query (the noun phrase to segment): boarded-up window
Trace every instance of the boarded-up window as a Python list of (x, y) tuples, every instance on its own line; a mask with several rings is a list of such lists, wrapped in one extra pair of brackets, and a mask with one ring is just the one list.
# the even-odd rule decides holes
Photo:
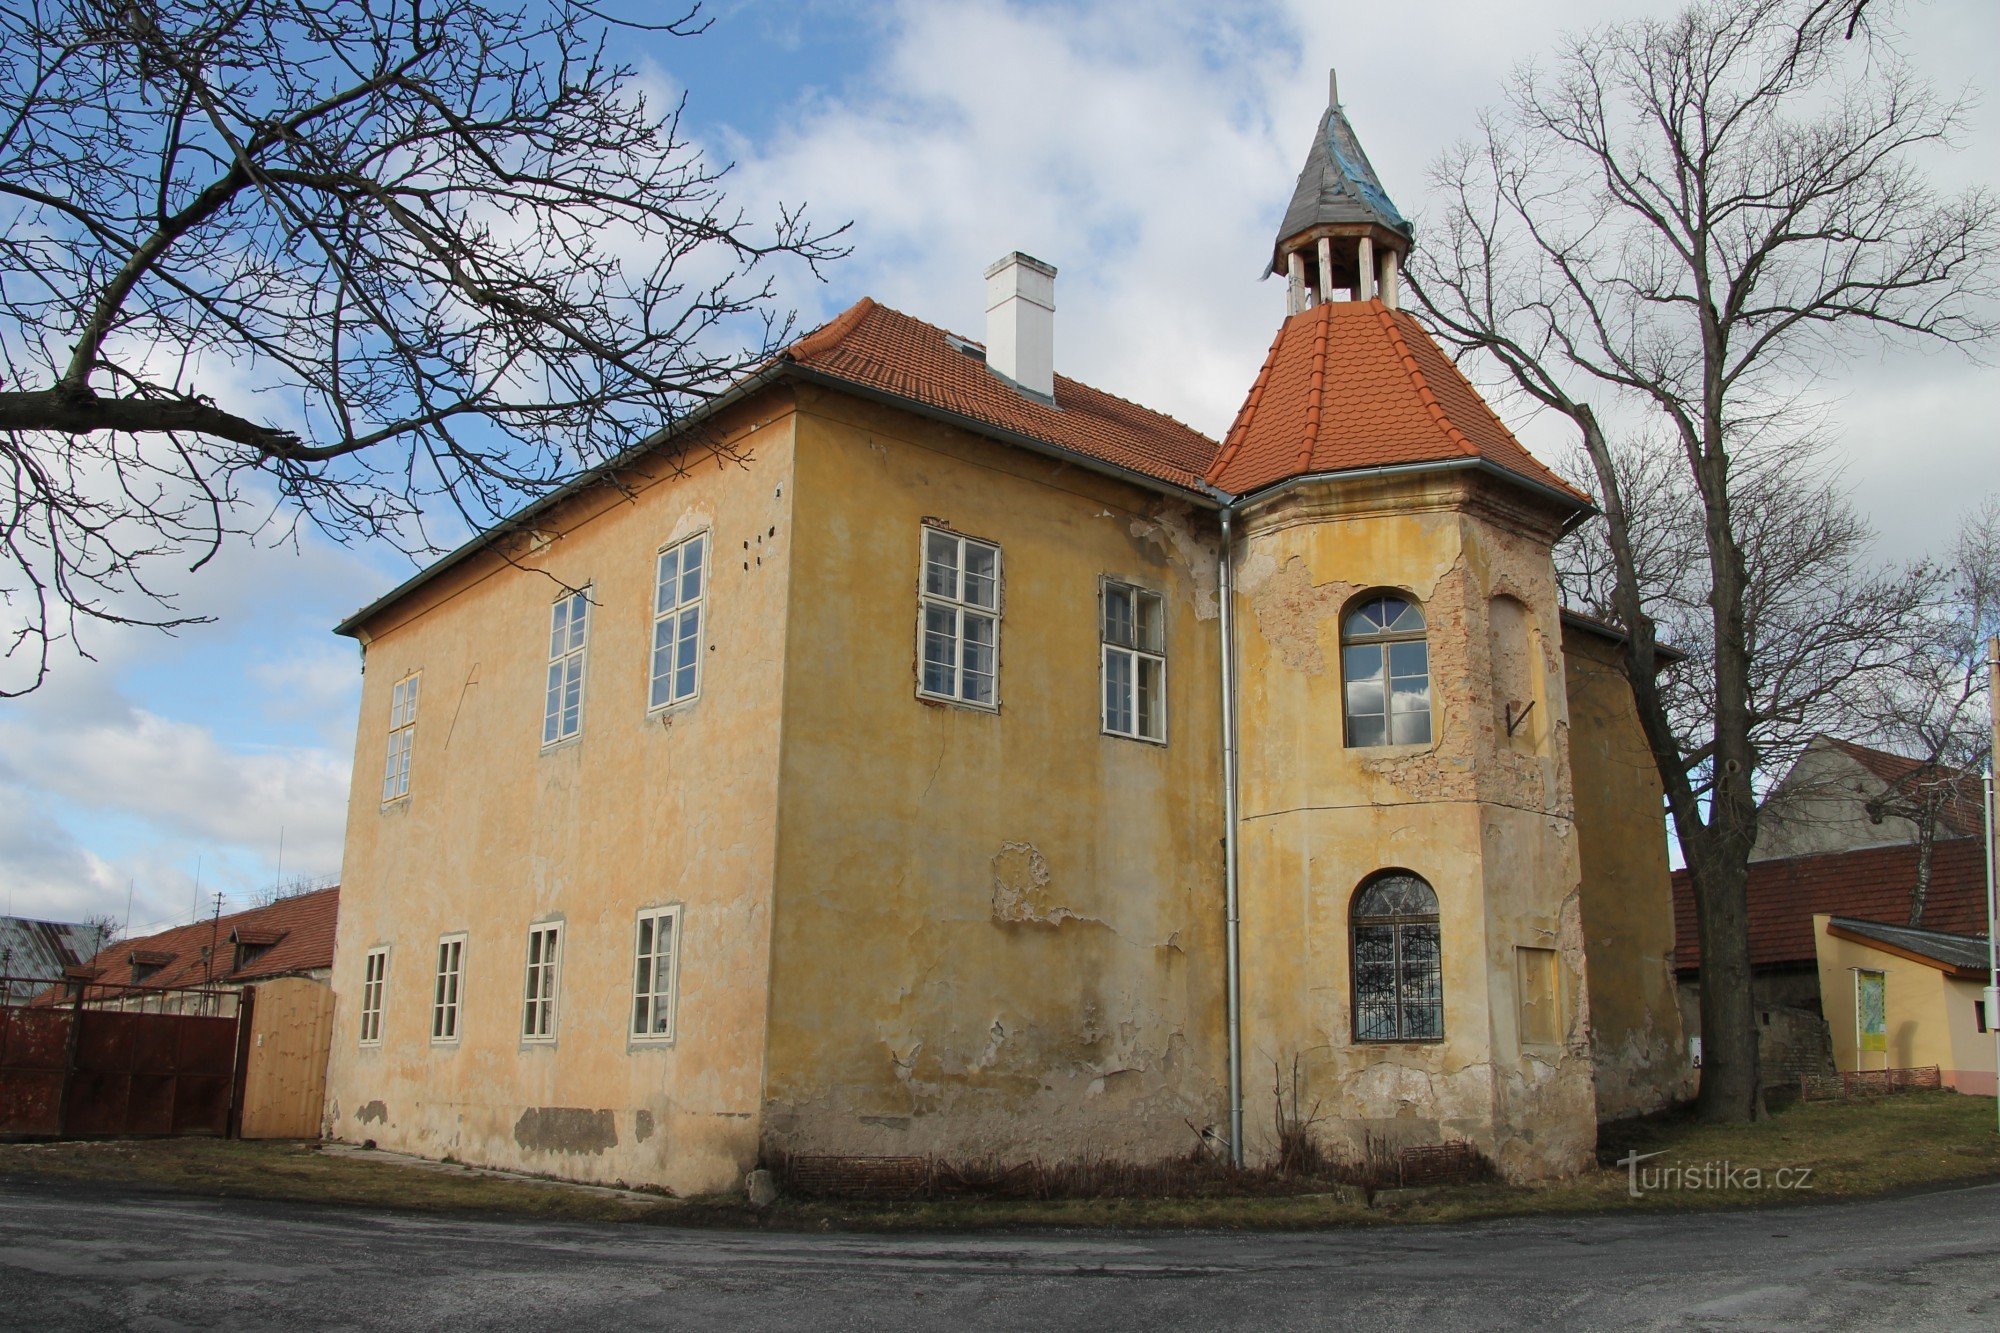
[(1559, 960), (1557, 950), (1526, 946), (1517, 948), (1517, 961), (1520, 1041), (1524, 1045), (1553, 1045), (1561, 1043)]
[(1491, 664), (1494, 714), (1504, 742), (1517, 749), (1534, 749), (1545, 721), (1540, 714), (1537, 683), (1540, 648), (1526, 605), (1511, 596), (1497, 595), (1489, 602), (1489, 652)]

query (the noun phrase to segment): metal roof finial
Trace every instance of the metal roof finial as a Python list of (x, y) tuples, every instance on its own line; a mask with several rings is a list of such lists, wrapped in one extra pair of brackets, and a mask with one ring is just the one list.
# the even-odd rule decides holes
[(1330, 68), (1328, 85), (1329, 89), (1328, 106), (1333, 107), (1338, 107), (1339, 103), (1337, 83), (1337, 70)]

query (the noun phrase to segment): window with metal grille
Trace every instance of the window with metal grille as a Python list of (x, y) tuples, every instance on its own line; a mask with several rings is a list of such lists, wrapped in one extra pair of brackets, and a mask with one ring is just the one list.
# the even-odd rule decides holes
[(434, 998), (431, 1036), (433, 1041), (449, 1042), (458, 1040), (459, 1031), (465, 935), (461, 933), (440, 939)]
[(923, 531), (923, 570), (921, 603), (919, 695), (987, 708), (997, 708), (997, 643), (1000, 608), (1000, 548), (931, 527)]
[(706, 534), (698, 534), (660, 551), (657, 558), (650, 696), (649, 708), (660, 709), (694, 698), (698, 692), (707, 544)]
[(552, 1040), (555, 1036), (561, 936), (560, 923), (534, 926), (529, 932), (524, 994), (523, 1039), (533, 1041)]
[(1366, 596), (1342, 621), (1342, 653), (1346, 745), (1351, 748), (1431, 743), (1431, 697), (1425, 617), (1416, 602), (1396, 594)]
[(572, 738), (580, 732), (589, 608), (587, 590), (566, 594), (552, 605), (543, 742), (547, 746)]
[(383, 1008), (388, 951), (385, 947), (368, 951), (364, 959), (364, 978), (361, 996), (359, 1042), (363, 1045), (378, 1045), (381, 1040)]
[(408, 795), (420, 680), (420, 673), (413, 673), (393, 686), (387, 752), (382, 793), (384, 804)]
[(1357, 891), (1350, 909), (1354, 1034), (1358, 1042), (1434, 1041), (1444, 1038), (1440, 928), (1437, 895), (1423, 879), (1406, 871), (1386, 871), (1369, 878)]
[(637, 928), (632, 1037), (642, 1040), (671, 1040), (675, 1033), (679, 906), (648, 909), (638, 914)]
[(1164, 602), (1159, 594), (1118, 582), (1105, 581), (1101, 595), (1101, 643), (1103, 694), (1102, 728), (1106, 733), (1162, 743), (1166, 737)]

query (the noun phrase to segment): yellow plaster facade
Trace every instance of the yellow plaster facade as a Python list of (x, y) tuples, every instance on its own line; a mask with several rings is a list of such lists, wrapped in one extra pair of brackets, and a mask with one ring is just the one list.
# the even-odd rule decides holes
[[(1220, 792), (1212, 777), (1220, 743), (1215, 545), (1186, 506), (1135, 487), (837, 393), (807, 391), (800, 404), (766, 1097), (766, 1142), (793, 1152), (1066, 1158), (1085, 1150), (1146, 1160), (1195, 1147), (1188, 1124), (1215, 1125), (1223, 1115)], [(999, 705), (995, 712), (918, 699), (915, 649), (920, 533), (937, 524), (1000, 547)], [(1163, 595), (1168, 694), (1166, 745), (1102, 733), (1098, 589), (1105, 578)]]
[[(1992, 1030), (1980, 1031), (1975, 1006), (1983, 1002), (1983, 983), (1951, 976), (1938, 966), (1828, 930), (1830, 915), (1821, 913), (1813, 917), (1821, 997), (1831, 1038), (1835, 1068), (1843, 1073), (1878, 1069), (1939, 1067), (1942, 1084), (1969, 1093), (1993, 1096), (1995, 1089), (1995, 1042)], [(1883, 1051), (1859, 1049), (1857, 972), (1882, 973), (1885, 1023)]]
[(1566, 627), (1563, 637), (1566, 693), (1570, 717), (1569, 742), (1581, 876), (1580, 908), (1589, 968), (1594, 1081), (1600, 1120), (1642, 1115), (1694, 1094), (1694, 1076), (1677, 999), (1673, 959), (1675, 933), (1669, 869), (1659, 842), (1663, 789), (1635, 709), (1616, 646), (1599, 635)]
[[(718, 1191), (774, 1152), (969, 1157), (1175, 1157), (1227, 1125), (1217, 517), (1208, 509), (891, 407), (811, 384), (765, 390), (720, 424), (735, 462), (653, 463), (576, 497), (370, 615), (334, 986), (339, 999), (326, 1109), (329, 1134), (407, 1151), (588, 1179)], [(1297, 1070), (1324, 1149), (1338, 1158), (1454, 1138), (1472, 1141), (1512, 1179), (1561, 1175), (1586, 1163), (1594, 1143), (1592, 951), (1610, 958), (1601, 1053), (1677, 1043), (1663, 951), (1671, 932), (1656, 786), (1603, 765), (1631, 760), (1630, 695), (1592, 677), (1579, 740), (1549, 552), (1556, 515), (1470, 471), (1302, 486), (1249, 515), (1238, 546), (1246, 1155), (1276, 1152), (1275, 1082)], [(1384, 867), (1419, 873), (1439, 894), (1446, 1019), (1440, 1042), (1377, 1045), (1352, 1039), (1347, 913), (1357, 884)], [(919, 542), (927, 525), (992, 542), (1002, 553), (998, 709), (927, 702), (916, 693)], [(1340, 617), (1358, 592), (1412, 593), (1428, 615), (1436, 730), (1431, 745), (1351, 751), (1341, 743)], [(1164, 745), (1105, 734), (1100, 725), (1099, 587), (1106, 578), (1160, 593), (1165, 607), (1168, 712)], [(712, 542), (697, 699), (660, 713), (646, 709), (653, 561), (662, 547), (702, 531)], [(564, 588), (588, 587), (592, 602), (581, 735), (554, 747), (540, 744), (550, 605)], [(673, 1040), (630, 1038), (637, 913), (682, 909)], [(528, 930), (554, 920), (564, 927), (555, 1039), (522, 1039)], [(391, 694), (414, 671), (423, 678), (408, 797), (380, 800)], [(457, 1036), (433, 1040), (439, 941), (463, 936)], [(1663, 1100), (1662, 1057), (1622, 1065), (1622, 1106)], [(369, 954), (387, 950), (378, 1041), (362, 1040)], [(1592, 774), (1581, 834), (1571, 755)]]
[[(1240, 575), (1244, 965), (1250, 1137), (1278, 1132), (1277, 1088), (1290, 1104), (1295, 1060), (1305, 1072), (1298, 1103), (1319, 1108), (1330, 1152), (1345, 1159), (1453, 1138), (1474, 1142), (1510, 1178), (1562, 1175), (1587, 1163), (1595, 1142), (1576, 834), (1568, 759), (1559, 613), (1549, 552), (1557, 520), (1463, 471), (1302, 486), (1247, 519)], [(1438, 895), (1445, 1033), (1439, 1041), (1365, 1042), (1354, 1039), (1349, 916), (1355, 893), (1367, 876), (1390, 867), (1418, 874)], [(1433, 737), (1428, 744), (1354, 749), (1343, 744), (1340, 625), (1359, 597), (1383, 589), (1415, 598), (1427, 617)], [(1521, 949), (1553, 950), (1558, 961), (1555, 1021), (1522, 1040)]]
[[(741, 463), (691, 460), (683, 476), (660, 461), (623, 479), (631, 493), (595, 488), (544, 517), (543, 524), (434, 578), (359, 628), (366, 655), (333, 982), (338, 1005), (328, 1080), (327, 1131), (388, 1148), (600, 1181), (654, 1182), (685, 1192), (730, 1186), (757, 1149), (777, 818), (794, 424), (789, 399), (774, 393), (717, 427)], [(654, 553), (697, 531), (713, 536), (700, 697), (660, 714), (647, 710)], [(671, 1041), (629, 1038), (637, 913), (674, 904), (682, 907), (677, 1027)], [(591, 599), (581, 735), (555, 746), (541, 745), (551, 605), (563, 588), (588, 588)], [(546, 921), (563, 925), (554, 1040), (524, 1041), (522, 1015), (528, 930)], [(397, 681), (423, 673), (408, 796), (381, 800), (391, 694)], [(457, 1037), (432, 1039), (439, 941), (463, 935)], [(378, 1042), (362, 1042), (367, 957), (387, 950)]]

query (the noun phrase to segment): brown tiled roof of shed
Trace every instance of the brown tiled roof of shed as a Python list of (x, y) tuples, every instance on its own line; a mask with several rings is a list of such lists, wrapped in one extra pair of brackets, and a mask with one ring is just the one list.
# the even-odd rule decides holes
[[(339, 898), (338, 886), (282, 899), (272, 904), (134, 939), (119, 941), (101, 950), (89, 963), (99, 981), (110, 985), (133, 982), (133, 963), (159, 969), (142, 977), (147, 986), (193, 986), (212, 981), (234, 983), (329, 969), (332, 965)], [(273, 942), (236, 970), (234, 938), (253, 946), (267, 938)], [(213, 946), (214, 964), (211, 970), (202, 952)]]
[(981, 345), (864, 298), (832, 320), (790, 345), (780, 356), (811, 371), (1053, 445), (1189, 489), (1201, 489), (1201, 479), (1216, 451), (1217, 442), (1175, 419), (1057, 374), (1053, 406), (1026, 396), (987, 369)]
[[(1916, 875), (1917, 849), (1910, 843), (1832, 853), (1758, 861), (1750, 864), (1747, 894), (1752, 967), (1811, 964), (1816, 958), (1812, 919), (1815, 912), (1880, 922), (1907, 922)], [(1922, 925), (1931, 930), (1968, 935), (1983, 934), (1987, 924), (1981, 839), (1955, 838), (1934, 844), (1932, 874)], [(1691, 881), (1686, 869), (1672, 875), (1676, 928), (1675, 967), (1683, 972), (1699, 966), (1700, 952)]]
[(1235, 495), (1247, 493), (1293, 476), (1393, 465), (1479, 459), (1585, 507), (1590, 500), (1527, 452), (1445, 354), (1408, 313), (1374, 301), (1323, 303), (1286, 319), (1206, 479)]

